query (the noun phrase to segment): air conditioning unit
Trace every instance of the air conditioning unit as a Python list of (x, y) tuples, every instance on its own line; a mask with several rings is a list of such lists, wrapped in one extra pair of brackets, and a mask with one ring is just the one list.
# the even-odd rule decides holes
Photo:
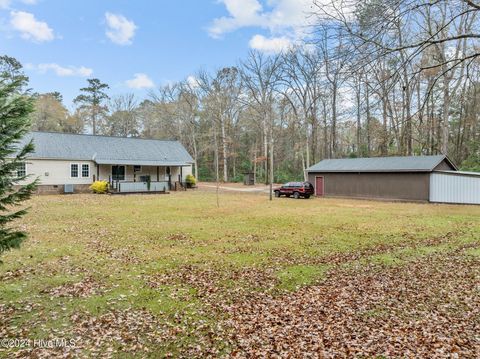
[(74, 185), (72, 184), (65, 184), (64, 187), (64, 193), (74, 193)]

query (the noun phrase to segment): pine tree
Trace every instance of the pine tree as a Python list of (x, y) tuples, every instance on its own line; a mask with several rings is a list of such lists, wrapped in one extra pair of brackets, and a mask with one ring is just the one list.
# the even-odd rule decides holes
[(89, 86), (79, 90), (83, 93), (74, 99), (74, 103), (79, 104), (80, 113), (84, 113), (88, 119), (92, 127), (93, 136), (97, 134), (97, 127), (100, 120), (106, 116), (107, 108), (103, 103), (110, 98), (104, 91), (110, 88), (107, 84), (103, 83), (98, 79), (94, 78), (95, 79), (87, 79)]
[(22, 202), (30, 198), (37, 185), (37, 179), (26, 185), (20, 185), (21, 181), (26, 180), (28, 176), (19, 170), (26, 162), (27, 155), (33, 151), (34, 147), (31, 141), (22, 147), (20, 143), (29, 130), (29, 116), (33, 110), (33, 101), (31, 97), (21, 93), (22, 79), (16, 79), (7, 82), (4, 77), (0, 82), (0, 255), (13, 248), (18, 248), (26, 237), (26, 233), (10, 226), (10, 222), (21, 217), (26, 214), (26, 209), (16, 209)]

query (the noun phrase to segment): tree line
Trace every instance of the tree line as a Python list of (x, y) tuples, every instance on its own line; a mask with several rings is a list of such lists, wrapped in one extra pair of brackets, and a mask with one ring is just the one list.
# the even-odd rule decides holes
[(35, 94), (34, 130), (86, 133), (102, 135), (170, 139), (177, 139), (185, 145), (195, 161), (194, 175), (201, 180), (240, 180), (245, 172), (253, 171), (258, 181), (285, 181), (303, 178), (304, 169), (322, 159), (351, 157), (446, 154), (465, 170), (480, 170), (479, 79), (478, 13), (480, 9), (473, 1), (423, 1), (399, 0), (333, 1), (337, 6), (326, 6), (313, 0), (312, 14), (318, 20), (306, 42), (276, 54), (268, 54), (252, 51), (235, 65), (212, 71), (200, 71), (184, 80), (162, 86), (141, 100), (132, 94), (108, 96), (109, 86), (96, 79), (90, 79), (74, 101), (76, 107), (72, 114), (64, 107), (60, 93)]

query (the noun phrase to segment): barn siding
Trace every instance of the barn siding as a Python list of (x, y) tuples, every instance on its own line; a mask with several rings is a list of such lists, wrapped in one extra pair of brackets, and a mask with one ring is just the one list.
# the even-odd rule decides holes
[(439, 165), (434, 168), (434, 171), (437, 170), (435, 171), (446, 170), (444, 171), (457, 170), (452, 166), (444, 159)]
[(480, 176), (466, 175), (454, 173), (451, 174), (447, 173), (437, 173), (433, 172), (430, 177), (430, 201), (433, 202), (456, 203), (463, 204), (480, 204)]
[(429, 201), (429, 173), (417, 173), (415, 172), (401, 173), (317, 173), (311, 172), (308, 176), (311, 183), (315, 185), (315, 176), (324, 176), (325, 196), (331, 196), (364, 198), (417, 201)]

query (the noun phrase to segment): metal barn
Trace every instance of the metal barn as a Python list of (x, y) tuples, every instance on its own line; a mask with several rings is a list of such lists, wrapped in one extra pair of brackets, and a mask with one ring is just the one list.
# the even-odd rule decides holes
[(480, 173), (453, 171), (439, 171), (437, 172), (433, 172), (430, 176), (430, 194), (429, 201), (432, 202), (451, 203), (474, 204), (480, 204)]
[(440, 155), (436, 156), (381, 157), (371, 158), (341, 159), (332, 159), (324, 160), (307, 169), (308, 180), (314, 185), (316, 196), (363, 198), (394, 200), (475, 204), (480, 204), (480, 174), (459, 172), (455, 165), (445, 156)]

